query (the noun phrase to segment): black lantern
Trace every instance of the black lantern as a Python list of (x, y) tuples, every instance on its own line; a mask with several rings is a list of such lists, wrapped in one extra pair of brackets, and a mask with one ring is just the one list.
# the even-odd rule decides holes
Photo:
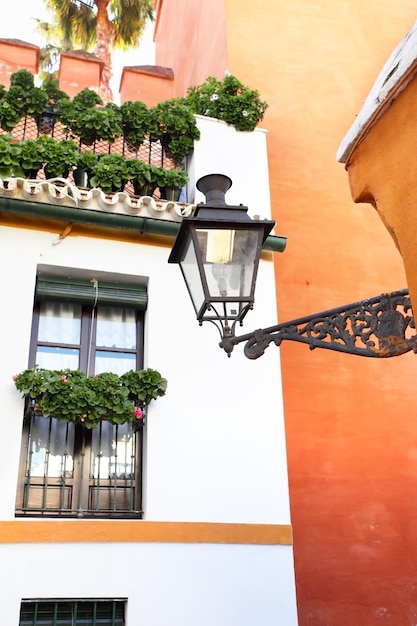
[(241, 324), (247, 312), (253, 308), (255, 287), (260, 256), (263, 244), (276, 222), (268, 220), (253, 220), (247, 215), (248, 207), (228, 205), (225, 201), (225, 194), (232, 184), (230, 177), (218, 174), (211, 174), (198, 179), (196, 186), (206, 197), (206, 203), (197, 204), (193, 215), (183, 220), (168, 260), (171, 263), (179, 263), (186, 284), (200, 325), (205, 321), (210, 321), (218, 327), (222, 339), (233, 336), (236, 323)]

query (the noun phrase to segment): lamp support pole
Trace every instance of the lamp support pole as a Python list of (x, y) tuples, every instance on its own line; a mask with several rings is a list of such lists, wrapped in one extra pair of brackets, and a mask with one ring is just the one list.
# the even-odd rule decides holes
[[(295, 341), (308, 344), (310, 349), (323, 348), (359, 356), (385, 358), (402, 355), (412, 350), (417, 353), (417, 338), (408, 289), (404, 289), (307, 316), (239, 336), (230, 335), (223, 337), (219, 345), (225, 350), (229, 357), (235, 345), (245, 342), (244, 353), (248, 359), (256, 359), (262, 355), (271, 342), (280, 347), (281, 342), (285, 340)], [(405, 335), (411, 328), (415, 333), (409, 338)]]

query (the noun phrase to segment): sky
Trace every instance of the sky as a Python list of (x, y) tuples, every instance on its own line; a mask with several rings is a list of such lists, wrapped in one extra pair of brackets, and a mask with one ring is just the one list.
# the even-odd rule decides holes
[[(35, 19), (48, 20), (50, 15), (45, 8), (46, 3), (42, 0), (12, 0), (6, 11), (3, 11), (2, 18), (0, 22), (0, 38), (19, 39), (40, 46), (44, 45), (44, 40), (35, 32), (36, 28), (36, 24)], [(113, 64), (113, 78), (111, 86), (116, 100), (118, 94), (122, 69), (124, 66), (154, 64), (155, 55), (154, 54), (153, 33), (154, 25), (150, 24), (144, 36), (139, 50), (133, 50), (124, 54), (118, 51), (112, 54)]]

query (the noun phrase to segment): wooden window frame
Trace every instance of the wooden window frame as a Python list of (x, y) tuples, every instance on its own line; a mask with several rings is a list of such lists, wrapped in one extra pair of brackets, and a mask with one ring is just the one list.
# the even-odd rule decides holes
[[(143, 427), (143, 422), (136, 422), (131, 426), (126, 426), (134, 440), (134, 450), (133, 477), (121, 479), (116, 476), (112, 478), (95, 478), (90, 474), (93, 430), (86, 429), (79, 425), (75, 425), (73, 457), (74, 465), (72, 477), (49, 477), (45, 475), (41, 477), (31, 477), (28, 471), (29, 462), (30, 431), (35, 419), (56, 420), (34, 415), (33, 408), (27, 403), (23, 422), (22, 443), (16, 501), (15, 517), (57, 517), (117, 519), (134, 518), (142, 519)], [(95, 342), (96, 324), (96, 316), (92, 314), (94, 306), (82, 305), (80, 345), (61, 344), (50, 342), (38, 342), (38, 333), (40, 314), (40, 303), (35, 303), (33, 314), (30, 348), (29, 367), (35, 364), (37, 347), (41, 345), (73, 347), (79, 350), (80, 359), (79, 368), (85, 372), (87, 368), (87, 352), (91, 349), (91, 363), (94, 368), (95, 353), (100, 351)], [(104, 349), (117, 353), (131, 353), (136, 355), (136, 369), (143, 368), (144, 310), (135, 310), (136, 318), (136, 350), (112, 348)], [(120, 500), (124, 503), (129, 500), (129, 507), (120, 505)], [(113, 426), (115, 435), (121, 427)], [(95, 338), (89, 347), (90, 337)], [(97, 499), (94, 506), (94, 493)], [(59, 499), (59, 506), (55, 505)]]

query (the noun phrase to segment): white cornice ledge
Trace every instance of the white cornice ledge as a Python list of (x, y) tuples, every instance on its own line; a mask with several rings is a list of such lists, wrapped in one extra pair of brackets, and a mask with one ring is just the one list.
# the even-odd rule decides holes
[(58, 178), (47, 180), (29, 180), (21, 178), (0, 179), (0, 197), (6, 197), (34, 202), (65, 206), (75, 207), (134, 216), (148, 217), (155, 219), (180, 222), (185, 217), (191, 215), (195, 206), (191, 204), (155, 199), (147, 196), (131, 196), (124, 192), (120, 192), (112, 194), (104, 194), (100, 188), (85, 189), (77, 187), (65, 179)]
[(396, 48), (384, 66), (362, 107), (355, 121), (341, 143), (337, 153), (337, 161), (345, 163), (355, 148), (362, 140), (376, 122), (415, 76), (417, 72), (417, 21)]

